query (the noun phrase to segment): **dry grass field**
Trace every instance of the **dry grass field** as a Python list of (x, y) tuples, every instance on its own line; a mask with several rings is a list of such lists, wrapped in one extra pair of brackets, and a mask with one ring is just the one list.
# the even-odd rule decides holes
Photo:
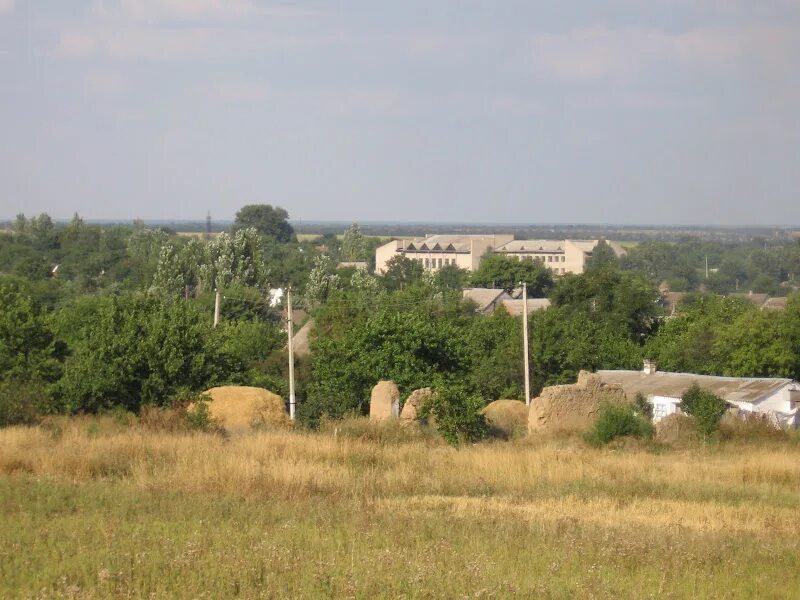
[(214, 434), (161, 432), (106, 420), (76, 419), (45, 427), (0, 429), (0, 598), (508, 598), (785, 598), (800, 597), (800, 446), (787, 439), (697, 445), (679, 450), (626, 443), (599, 451), (577, 439), (558, 437), (487, 443), (459, 449), (450, 448), (431, 435), (363, 424), (328, 427), (320, 433), (259, 433), (227, 439)]

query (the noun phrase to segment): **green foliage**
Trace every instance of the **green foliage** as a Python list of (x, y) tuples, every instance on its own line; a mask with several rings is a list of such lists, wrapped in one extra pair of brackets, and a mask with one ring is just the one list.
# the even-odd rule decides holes
[(382, 278), (385, 288), (390, 291), (401, 290), (421, 281), (424, 271), (423, 267), (418, 261), (410, 259), (401, 255), (396, 255), (387, 261), (386, 266), (386, 270)]
[(653, 414), (653, 406), (641, 392), (637, 392), (633, 401), (633, 409), (636, 415), (652, 422)]
[(680, 410), (694, 418), (697, 429), (704, 439), (708, 440), (717, 429), (722, 418), (727, 410), (727, 403), (721, 398), (712, 393), (702, 389), (696, 382), (682, 395)]
[(243, 206), (236, 214), (234, 225), (234, 231), (241, 229), (253, 228), (263, 235), (271, 236), (280, 242), (291, 242), (294, 238), (294, 230), (288, 222), (288, 212), (280, 207), (274, 207), (268, 204), (254, 204)]
[(341, 244), (341, 258), (345, 261), (366, 261), (369, 257), (366, 239), (360, 230), (357, 224), (353, 224), (344, 233)]
[(600, 240), (593, 250), (591, 256), (588, 261), (587, 267), (593, 269), (610, 268), (614, 269), (619, 267), (619, 261), (615, 252), (611, 246), (604, 240)]
[(461, 291), (466, 285), (466, 283), (469, 279), (469, 272), (453, 264), (447, 265), (436, 271), (434, 283), (435, 287), (439, 290)]
[(627, 334), (630, 338), (638, 343), (655, 329), (659, 312), (656, 302), (658, 293), (655, 287), (639, 276), (610, 269), (590, 269), (581, 275), (568, 274), (560, 279), (550, 296), (553, 306), (564, 309), (567, 314), (582, 314), (592, 321), (606, 324), (616, 331)]
[(523, 399), (523, 365), (522, 328), (521, 318), (512, 317), (504, 310), (497, 310), (492, 316), (478, 316), (470, 320), (469, 326), (464, 329), (465, 342), (470, 363), (467, 379), (470, 385), (480, 393), (482, 397), (493, 400), (502, 399)]
[(629, 336), (625, 330), (583, 311), (574, 311), (567, 307), (553, 307), (534, 313), (529, 319), (531, 358), (531, 373), (534, 390), (547, 385), (562, 384), (574, 382), (580, 370), (617, 369), (637, 369), (641, 364), (641, 349)]
[(5, 381), (0, 381), (0, 427), (15, 425), (31, 425), (37, 423), (41, 414), (46, 411), (49, 403), (49, 397), (42, 385), (33, 383), (24, 383)]
[(54, 334), (44, 314), (30, 296), (23, 282), (10, 278), (0, 278), (0, 304), (4, 308), (0, 313), (0, 380), (23, 382), (31, 381), (54, 382), (60, 374), (60, 357)]
[(312, 307), (326, 301), (330, 293), (339, 286), (339, 277), (335, 272), (335, 266), (329, 255), (317, 255), (314, 260), (314, 265), (309, 275), (306, 285), (306, 301), (308, 305)]
[(627, 436), (648, 439), (654, 435), (654, 427), (648, 419), (636, 414), (634, 406), (626, 403), (605, 403), (600, 409), (596, 420), (592, 428), (585, 436), (586, 441), (592, 445), (598, 447), (606, 444), (619, 437)]
[[(309, 388), (309, 395), (300, 408), (299, 417), (311, 426), (316, 426), (322, 414), (337, 418), (349, 413), (366, 414), (371, 389), (380, 379), (392, 379), (399, 387), (402, 394), (427, 386), (440, 375), (465, 372), (466, 360), (457, 321), (453, 318), (431, 319), (422, 302), (419, 310), (399, 312), (388, 302), (364, 318), (347, 323), (333, 323), (336, 328), (343, 326), (344, 330), (330, 329), (329, 318), (338, 320), (339, 313), (332, 311), (318, 315), (318, 328), (321, 333), (312, 345), (312, 362), (313, 376)], [(331, 337), (324, 335), (327, 330), (338, 334)]]
[(444, 383), (435, 386), (433, 394), (422, 408), (421, 416), (428, 419), (432, 417), (438, 431), (449, 444), (456, 446), (461, 444), (476, 442), (489, 436), (489, 426), (481, 412), (487, 402), (479, 395), (465, 386), (452, 383)]
[(470, 278), (471, 285), (475, 287), (500, 288), (511, 290), (518, 287), (521, 282), (526, 282), (529, 297), (545, 297), (553, 285), (552, 271), (538, 261), (526, 260), (520, 260), (499, 254), (490, 254), (483, 257), (478, 270), (473, 273)]
[(135, 412), (144, 404), (165, 405), (184, 390), (199, 391), (227, 377), (229, 369), (207, 315), (199, 313), (192, 303), (166, 301), (152, 297), (132, 295), (109, 299), (100, 304), (94, 317), (81, 329), (73, 354), (67, 361), (65, 373), (57, 388), (62, 407), (69, 411), (97, 411), (119, 405)]

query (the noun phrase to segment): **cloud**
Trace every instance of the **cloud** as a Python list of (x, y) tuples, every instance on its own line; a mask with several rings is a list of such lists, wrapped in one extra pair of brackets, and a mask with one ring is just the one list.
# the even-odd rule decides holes
[(302, 29), (296, 26), (285, 27), (286, 20), (293, 23), (302, 16), (302, 25), (313, 24), (313, 19), (305, 18), (325, 14), (316, 10), (300, 8), (290, 4), (256, 5), (250, 0), (121, 0), (112, 3), (98, 2), (83, 22), (63, 27), (54, 51), (58, 56), (75, 58), (95, 55), (125, 60), (174, 60), (250, 56), (275, 49), (292, 50), (326, 45), (342, 38), (333, 34), (316, 33), (313, 29)]
[(124, 16), (140, 21), (155, 21), (170, 19), (235, 18), (257, 13), (258, 9), (254, 3), (249, 0), (120, 0), (118, 9)]
[(127, 91), (128, 87), (128, 83), (125, 77), (117, 73), (109, 72), (91, 72), (86, 75), (84, 79), (88, 89), (98, 95), (114, 95), (121, 94)]
[(686, 68), (702, 67), (723, 70), (745, 61), (756, 61), (768, 66), (780, 66), (794, 59), (786, 53), (799, 41), (790, 29), (779, 26), (746, 27), (739, 29), (697, 29), (681, 33), (670, 33), (654, 29), (637, 28), (615, 29), (604, 26), (593, 26), (556, 34), (538, 34), (533, 36), (530, 43), (530, 61), (535, 71), (561, 80), (581, 82), (610, 78), (629, 78), (652, 64), (665, 61)]
[(15, 7), (15, 0), (0, 0), (0, 15), (9, 14), (13, 12)]

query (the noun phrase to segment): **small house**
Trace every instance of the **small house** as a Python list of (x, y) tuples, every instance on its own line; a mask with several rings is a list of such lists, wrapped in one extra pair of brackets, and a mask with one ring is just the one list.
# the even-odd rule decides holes
[(654, 361), (645, 360), (643, 371), (623, 370), (601, 370), (597, 372), (604, 383), (620, 385), (629, 399), (640, 393), (653, 405), (653, 420), (657, 421), (669, 415), (680, 411), (681, 396), (695, 383), (725, 400), (730, 406), (746, 414), (751, 413), (765, 414), (777, 425), (795, 427), (800, 426), (800, 383), (788, 378), (757, 378), (727, 377), (658, 371)]

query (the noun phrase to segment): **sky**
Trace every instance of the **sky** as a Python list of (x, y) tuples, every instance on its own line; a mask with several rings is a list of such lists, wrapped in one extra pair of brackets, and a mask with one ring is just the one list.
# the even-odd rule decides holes
[(799, 225), (800, 217), (800, 0), (551, 0), (334, 0), (0, 0), (0, 219), (46, 212), (55, 218), (142, 219), (231, 219), (244, 204), (267, 203), (287, 208), (293, 220), (764, 225)]

